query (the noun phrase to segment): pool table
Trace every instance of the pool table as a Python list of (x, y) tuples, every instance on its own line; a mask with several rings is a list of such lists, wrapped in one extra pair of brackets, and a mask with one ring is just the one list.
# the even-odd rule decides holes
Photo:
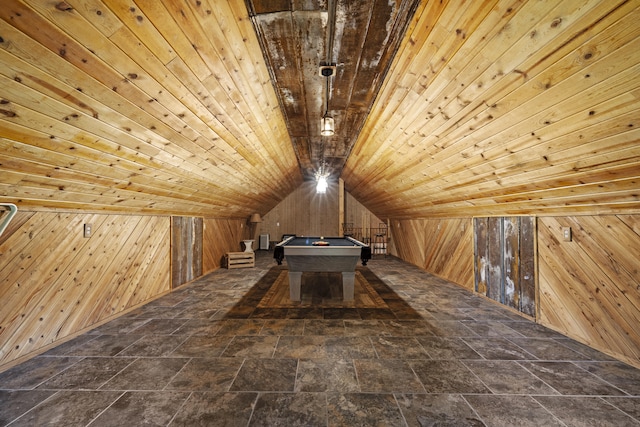
[(282, 260), (286, 257), (289, 273), (290, 299), (294, 301), (300, 301), (301, 297), (300, 291), (302, 272), (342, 272), (343, 298), (346, 302), (354, 299), (355, 268), (359, 258), (364, 266), (371, 257), (371, 247), (351, 237), (299, 237), (291, 236), (276, 245), (274, 249), (274, 257), (279, 265), (282, 264)]

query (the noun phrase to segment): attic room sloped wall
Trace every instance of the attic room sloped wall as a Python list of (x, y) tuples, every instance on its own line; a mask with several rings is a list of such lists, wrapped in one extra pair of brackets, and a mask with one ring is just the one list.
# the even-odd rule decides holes
[[(21, 209), (0, 238), (0, 359), (0, 372), (76, 335), (129, 311), (171, 291), (171, 228), (169, 216), (135, 215), (113, 215), (82, 213), (30, 212)], [(224, 253), (238, 250), (246, 228), (243, 220), (205, 218), (202, 242), (203, 273), (218, 269)], [(92, 224), (91, 238), (83, 237), (83, 224)]]
[[(640, 249), (640, 215), (612, 215), (586, 216), (537, 217), (537, 249), (538, 313), (537, 322), (636, 367), (640, 367)], [(472, 218), (460, 219), (435, 219), (391, 220), (391, 230), (395, 255), (438, 276), (459, 284), (470, 290), (474, 289), (474, 243)], [(572, 238), (570, 242), (563, 241), (562, 227), (571, 227)]]

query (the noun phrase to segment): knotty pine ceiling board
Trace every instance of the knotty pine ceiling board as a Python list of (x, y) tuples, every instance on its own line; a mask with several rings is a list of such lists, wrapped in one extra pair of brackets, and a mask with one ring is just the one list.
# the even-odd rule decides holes
[(18, 206), (40, 209), (106, 211), (222, 217), (244, 217), (256, 211), (265, 213), (302, 183), (302, 175), (244, 2), (149, 0), (61, 1), (9, 0), (0, 7), (0, 94), (2, 106), (0, 117), (1, 174), (0, 187), (3, 200), (15, 202)]
[(638, 125), (640, 117), (640, 51), (639, 2), (630, 1), (541, 2), (529, 1), (497, 1), (475, 2), (427, 2), (422, 2), (345, 167), (342, 178), (348, 191), (381, 218), (530, 214), (595, 213), (640, 211), (640, 149)]

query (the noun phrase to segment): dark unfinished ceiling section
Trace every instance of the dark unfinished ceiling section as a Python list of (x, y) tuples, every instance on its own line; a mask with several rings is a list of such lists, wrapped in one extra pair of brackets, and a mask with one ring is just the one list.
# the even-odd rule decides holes
[[(367, 2), (348, 0), (302, 1), (246, 0), (248, 10), (262, 48), (302, 172), (307, 179), (311, 178), (325, 160), (327, 171), (338, 177), (363, 125), (419, 2), (415, 0), (376, 0)], [(320, 120), (326, 111), (334, 118), (336, 131), (332, 136), (320, 136)], [(328, 77), (328, 103), (326, 99), (326, 78), (319, 74), (320, 65), (336, 65), (334, 76)]]

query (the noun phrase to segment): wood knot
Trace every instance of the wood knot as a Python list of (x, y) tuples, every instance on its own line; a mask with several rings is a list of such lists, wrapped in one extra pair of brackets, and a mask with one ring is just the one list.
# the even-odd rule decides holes
[(67, 3), (63, 1), (58, 3), (57, 3), (55, 7), (59, 10), (62, 11), (72, 11), (73, 9), (74, 8)]

